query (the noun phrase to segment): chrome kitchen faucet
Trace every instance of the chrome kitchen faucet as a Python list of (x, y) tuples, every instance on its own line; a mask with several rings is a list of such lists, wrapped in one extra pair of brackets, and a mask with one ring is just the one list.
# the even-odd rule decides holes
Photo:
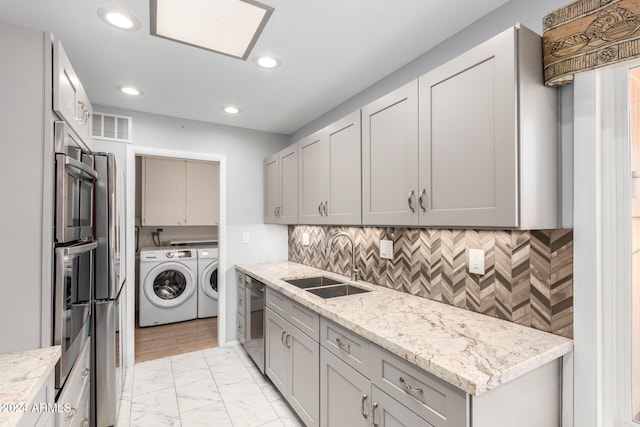
[(351, 244), (352, 265), (351, 276), (351, 280), (355, 281), (359, 280), (359, 271), (356, 266), (355, 257), (355, 244), (352, 236), (345, 232), (339, 232), (330, 237), (327, 244), (325, 251), (325, 256), (328, 257), (330, 253), (333, 242), (335, 239), (341, 236), (347, 237)]

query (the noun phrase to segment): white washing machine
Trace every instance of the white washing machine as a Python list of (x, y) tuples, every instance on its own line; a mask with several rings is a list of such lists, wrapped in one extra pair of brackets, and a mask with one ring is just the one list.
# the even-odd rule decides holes
[(198, 303), (197, 318), (203, 318), (214, 317), (218, 315), (218, 262), (219, 252), (218, 248), (200, 248), (197, 250), (198, 256)]
[(140, 280), (139, 323), (140, 327), (158, 325), (190, 320), (197, 318), (198, 303), (197, 282), (197, 273), (198, 263), (196, 250), (188, 248), (147, 248), (140, 251)]

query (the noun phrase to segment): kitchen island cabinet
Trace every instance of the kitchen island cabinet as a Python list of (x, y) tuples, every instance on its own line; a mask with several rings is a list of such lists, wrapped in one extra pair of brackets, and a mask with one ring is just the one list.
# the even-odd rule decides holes
[[(561, 417), (562, 357), (572, 350), (571, 340), (520, 325), (364, 282), (350, 280), (346, 277), (287, 261), (235, 266), (238, 270), (246, 273), (266, 284), (267, 290), (300, 307), (319, 315), (321, 352), (320, 367), (320, 423), (339, 417), (338, 410), (348, 411), (347, 419), (354, 421), (366, 414), (366, 425), (371, 425), (375, 411), (376, 423), (385, 417), (393, 416), (400, 425), (444, 427), (559, 427)], [(321, 275), (371, 291), (342, 297), (324, 299), (288, 283), (284, 280)], [(330, 388), (344, 391), (344, 401), (326, 397)], [(369, 380), (371, 388), (359, 381), (359, 375)], [(274, 335), (273, 341), (281, 340), (282, 331)]]

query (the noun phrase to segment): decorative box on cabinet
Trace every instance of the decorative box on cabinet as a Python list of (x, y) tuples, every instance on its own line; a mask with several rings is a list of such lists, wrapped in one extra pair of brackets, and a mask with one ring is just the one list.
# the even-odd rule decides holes
[[(268, 288), (267, 293), (267, 306), (265, 310), (265, 373), (282, 394), (307, 427), (316, 427), (320, 425), (319, 416), (319, 345), (318, 341), (319, 315)], [(293, 325), (299, 325), (304, 331)], [(277, 315), (274, 309), (281, 313)]]
[(557, 228), (559, 224), (559, 190), (557, 89), (544, 87), (542, 72), (541, 38), (523, 26), (515, 26), (363, 108), (363, 223), (370, 225), (415, 225), (441, 227), (481, 227), (534, 229)]
[(158, 225), (178, 225), (209, 226), (218, 225), (219, 219), (219, 163), (212, 162), (154, 157), (144, 157), (142, 163), (142, 207), (143, 211), (142, 224), (151, 226)]
[(93, 109), (81, 83), (74, 70), (69, 59), (66, 54), (60, 41), (56, 40), (53, 46), (53, 109), (75, 132), (80, 138), (86, 149), (90, 147), (90, 143), (92, 136), (91, 130)]
[(265, 197), (264, 204), (264, 222), (278, 224), (297, 224), (298, 218), (298, 162), (297, 157), (298, 147), (297, 143), (292, 145), (269, 157), (264, 160), (264, 177), (265, 186), (264, 191)]
[(298, 142), (299, 174), (299, 185), (300, 193), (299, 200), (298, 219), (300, 224), (361, 224), (361, 112), (356, 111)]

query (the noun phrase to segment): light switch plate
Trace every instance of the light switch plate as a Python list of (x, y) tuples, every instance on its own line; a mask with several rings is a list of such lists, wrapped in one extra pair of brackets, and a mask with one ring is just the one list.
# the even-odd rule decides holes
[(469, 273), (485, 275), (484, 250), (478, 249), (469, 249), (468, 252), (469, 264), (468, 262)]
[(303, 246), (309, 246), (310, 243), (309, 234), (308, 232), (303, 232), (302, 237), (302, 242)]
[(250, 232), (246, 231), (245, 231), (243, 232), (242, 233), (242, 244), (246, 244), (250, 243)]
[(380, 257), (384, 259), (393, 259), (393, 241), (389, 240), (380, 240)]

